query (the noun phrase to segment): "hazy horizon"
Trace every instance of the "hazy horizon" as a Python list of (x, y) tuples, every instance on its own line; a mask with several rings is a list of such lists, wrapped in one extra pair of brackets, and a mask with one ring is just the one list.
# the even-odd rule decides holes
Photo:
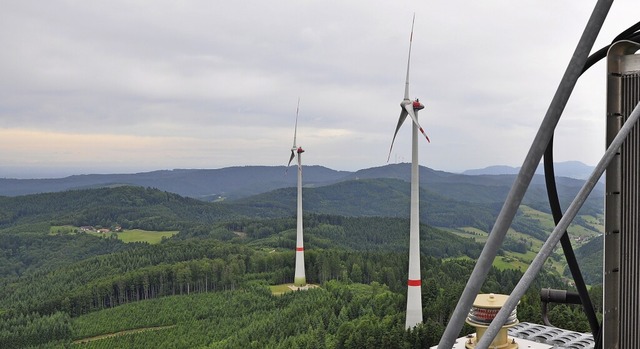
[[(118, 171), (101, 171), (79, 170), (75, 173), (69, 169), (60, 169), (60, 170), (48, 168), (40, 169), (14, 169), (0, 168), (0, 178), (9, 179), (57, 179), (77, 175), (106, 175), (129, 174), (145, 173), (159, 171), (188, 170), (212, 170), (235, 167), (243, 167), (262, 166), (273, 167), (286, 166), (286, 164), (280, 165), (264, 165), (250, 164), (246, 165), (239, 165), (210, 168), (159, 168), (144, 170)], [(517, 169), (521, 165), (515, 166), (499, 164), (476, 168), (470, 168), (458, 170), (451, 170), (435, 168), (427, 165), (420, 164), (420, 166), (427, 167), (435, 170), (453, 173), (462, 173), (466, 171), (481, 170), (496, 167), (503, 167), (513, 169)], [(408, 162), (404, 161), (403, 162), (391, 163), (368, 167), (353, 169), (346, 169), (334, 168), (320, 164), (306, 164), (303, 166), (318, 166), (328, 168), (336, 171), (357, 172), (355, 171), (371, 168), (382, 167), (386, 165), (399, 164), (403, 163), (408, 165)], [(580, 161), (562, 161), (554, 163), (571, 163), (575, 162), (585, 166), (594, 167), (594, 165), (586, 164)]]

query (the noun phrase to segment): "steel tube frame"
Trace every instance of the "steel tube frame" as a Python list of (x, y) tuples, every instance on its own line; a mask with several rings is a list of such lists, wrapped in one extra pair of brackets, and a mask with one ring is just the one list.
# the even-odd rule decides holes
[(451, 349), (461, 330), (468, 312), (486, 277), (522, 200), (562, 113), (580, 75), (597, 36), (614, 0), (598, 0), (569, 63), (558, 88), (553, 98), (516, 179), (514, 182), (480, 256), (457, 305), (438, 345), (438, 349)]
[(520, 299), (528, 289), (549, 256), (568, 227), (575, 217), (602, 175), (635, 125), (640, 115), (640, 102), (634, 109), (625, 123), (607, 149), (605, 153), (588, 179), (585, 183), (576, 197), (572, 202), (567, 211), (538, 253), (531, 264), (514, 289), (509, 297), (488, 328), (479, 342), (476, 346), (477, 349), (485, 349), (489, 346), (510, 314), (515, 308)]

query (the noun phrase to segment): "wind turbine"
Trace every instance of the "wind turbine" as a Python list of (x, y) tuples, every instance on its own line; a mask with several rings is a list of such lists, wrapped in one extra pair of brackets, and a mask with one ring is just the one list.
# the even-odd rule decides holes
[(422, 133), (429, 143), (430, 141), (423, 129), (418, 122), (418, 111), (425, 107), (417, 98), (414, 102), (409, 99), (409, 72), (412, 40), (415, 17), (414, 13), (412, 24), (409, 49), (404, 97), (403, 101), (400, 104), (401, 108), (401, 112), (391, 144), (388, 160), (389, 160), (396, 136), (407, 116), (410, 116), (413, 122), (412, 133), (412, 155), (411, 178), (410, 238), (409, 255), (408, 285), (407, 298), (406, 319), (405, 328), (410, 329), (423, 321), (421, 295), (420, 251), (419, 240), (419, 175), (418, 152), (418, 130)]
[(304, 258), (303, 229), (302, 198), (302, 163), (301, 156), (304, 150), (296, 145), (297, 127), (299, 108), (299, 98), (296, 110), (296, 119), (294, 133), (293, 145), (291, 149), (291, 153), (287, 167), (297, 155), (298, 168), (297, 183), (297, 213), (296, 246), (296, 253), (294, 281), (294, 286), (298, 286), (298, 287), (306, 285)]

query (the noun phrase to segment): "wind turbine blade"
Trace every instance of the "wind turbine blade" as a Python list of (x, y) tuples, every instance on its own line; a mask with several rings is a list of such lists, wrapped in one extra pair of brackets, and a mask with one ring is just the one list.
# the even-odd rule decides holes
[(419, 123), (414, 111), (412, 104), (405, 104), (404, 107), (415, 124), (416, 125), (427, 140), (429, 142), (431, 141)]
[(402, 109), (394, 134), (390, 148), (390, 149), (387, 162), (389, 161), (393, 146), (395, 139), (400, 128), (406, 119), (407, 115), (407, 111), (404, 109)]
[(295, 123), (294, 132), (293, 144), (291, 150), (291, 154), (285, 172), (286, 173), (292, 161), (295, 157), (295, 153), (297, 148), (296, 142), (297, 134), (297, 127), (299, 111), (300, 97), (298, 97), (298, 100), (296, 110), (296, 119)]
[(408, 55), (407, 68), (406, 77), (405, 88), (404, 99), (407, 100), (409, 99), (409, 77), (410, 59), (411, 55), (412, 39), (414, 27), (415, 17), (415, 12), (413, 16), (412, 25), (410, 39), (409, 51)]
[(289, 167), (292, 160), (294, 159), (295, 155), (294, 151), (292, 148), (291, 153), (287, 167)]
[[(300, 97), (299, 96), (296, 111), (296, 118), (294, 132), (294, 137), (293, 144), (292, 148), (295, 148), (296, 146), (297, 126), (298, 121), (299, 109)], [(293, 150), (292, 152), (292, 159), (293, 157)]]

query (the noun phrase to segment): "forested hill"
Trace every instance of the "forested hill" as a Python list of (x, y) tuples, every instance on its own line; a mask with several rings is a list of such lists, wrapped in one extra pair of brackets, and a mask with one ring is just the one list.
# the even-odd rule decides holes
[[(602, 272), (603, 250), (604, 236), (598, 236), (576, 250), (576, 255), (581, 269), (585, 277), (585, 281), (589, 284), (597, 284), (602, 282), (603, 278)], [(564, 272), (566, 276), (570, 275), (570, 271), (568, 269)]]
[(88, 225), (109, 227), (118, 224), (125, 228), (139, 228), (153, 230), (158, 228), (170, 230), (198, 224), (210, 224), (217, 221), (234, 218), (236, 214), (227, 206), (212, 204), (155, 189), (129, 186), (118, 186), (120, 187), (78, 190), (13, 197), (0, 197), (0, 228), (30, 224), (46, 223), (52, 225), (61, 225), (68, 224), (78, 226)]
[[(180, 231), (176, 238), (184, 240), (203, 237), (227, 240), (242, 237), (241, 241), (265, 247), (294, 249), (296, 219), (292, 208), (270, 208), (257, 201), (252, 206), (246, 204), (209, 203), (150, 188), (123, 187), (78, 190), (56, 193), (38, 194), (16, 197), (0, 197), (0, 249), (7, 247), (15, 251), (7, 254), (14, 257), (19, 254), (21, 244), (40, 246), (41, 250), (30, 258), (31, 262), (50, 256), (44, 240), (48, 240), (54, 252), (57, 248), (53, 240), (65, 238), (49, 232), (51, 226), (69, 226), (120, 227), (126, 229), (140, 229), (156, 231)], [(327, 187), (318, 189), (318, 194), (311, 193), (308, 201), (315, 207), (334, 206), (331, 210), (308, 210), (305, 214), (306, 246), (312, 248), (333, 248), (355, 250), (401, 251), (405, 249), (408, 242), (408, 220), (393, 207), (407, 194), (403, 193), (394, 201), (379, 200), (367, 193), (379, 193), (381, 184), (391, 188), (404, 186), (405, 182), (390, 180), (374, 180), (369, 184), (365, 181), (357, 182), (357, 188), (348, 189), (350, 182), (341, 183), (329, 193), (341, 193), (346, 196), (355, 195), (358, 199), (341, 206), (334, 202), (327, 203), (323, 198), (327, 196)], [(481, 246), (471, 239), (459, 237), (447, 232), (422, 225), (422, 238), (430, 242), (422, 247), (425, 254), (440, 257), (478, 256)], [(367, 200), (379, 202), (374, 208), (379, 209), (379, 214), (365, 214), (357, 209), (363, 198)], [(454, 209), (465, 210), (461, 205), (440, 208), (451, 217)], [(4, 261), (0, 253), (0, 265)]]
[[(510, 187), (498, 184), (502, 181), (490, 175), (482, 184), (470, 182), (466, 176), (446, 174), (436, 183), (422, 184), (420, 191), (421, 222), (438, 227), (473, 227), (486, 231), (490, 230), (503, 203), (503, 198)], [(376, 178), (361, 178), (315, 188), (304, 188), (303, 193), (303, 206), (306, 212), (310, 212), (351, 216), (379, 216), (408, 218), (410, 198), (410, 184), (400, 179)], [(250, 197), (221, 203), (237, 213), (255, 217), (271, 217), (293, 215), (296, 204), (296, 188), (285, 188)], [(550, 213), (546, 190), (537, 180), (524, 197), (523, 204), (544, 213)], [(561, 203), (566, 208), (582, 185), (582, 181), (565, 178), (558, 182)], [(596, 216), (602, 214), (603, 195), (601, 191), (594, 191), (581, 210), (581, 214)], [(542, 230), (549, 228), (529, 226), (538, 232), (538, 237), (544, 237)], [(515, 223), (520, 223), (524, 217), (518, 216)], [(427, 173), (432, 178), (437, 176)]]
[[(287, 188), (235, 201), (209, 203), (150, 188), (121, 186), (119, 187), (79, 190), (12, 197), (0, 197), (0, 228), (45, 222), (52, 225), (105, 226), (119, 225), (125, 228), (137, 228), (153, 230), (167, 229), (178, 230), (199, 225), (207, 225), (242, 218), (249, 219), (295, 217), (296, 197), (295, 188)], [(305, 213), (325, 214), (357, 217), (372, 216), (408, 218), (409, 204), (409, 186), (406, 182), (390, 179), (372, 179), (348, 181), (322, 187), (305, 189), (303, 197)], [(472, 226), (485, 230), (489, 228), (499, 206), (455, 201), (423, 189), (421, 195), (423, 223), (440, 227)]]
[[(420, 184), (422, 188), (447, 198), (463, 202), (484, 203), (504, 202), (516, 176), (511, 174), (495, 175), (472, 175), (458, 174), (435, 170), (425, 167), (420, 167)], [(361, 170), (346, 178), (350, 179), (394, 178), (410, 182), (410, 164), (395, 164), (371, 169)], [(540, 210), (548, 210), (548, 202), (544, 176), (535, 174), (526, 193), (524, 204), (533, 205)], [(585, 180), (563, 177), (556, 177), (558, 191), (562, 206), (567, 207), (583, 185)], [(591, 195), (597, 205), (593, 206), (586, 205), (591, 209), (602, 210), (603, 186), (599, 184), (594, 189)]]
[[(154, 230), (159, 227), (177, 229), (196, 224), (206, 224), (243, 217), (258, 218), (290, 217), (295, 215), (296, 190), (292, 187), (277, 190), (242, 199), (208, 203), (155, 189), (121, 186), (119, 187), (80, 190), (12, 197), (0, 197), (0, 227), (46, 220), (52, 224), (97, 225), (107, 226), (118, 224), (126, 228), (133, 227)], [(356, 179), (325, 186), (306, 188), (303, 192), (303, 202), (305, 213), (329, 214), (347, 216), (375, 216), (408, 218), (409, 206), (409, 183), (398, 179)], [(472, 184), (453, 180), (449, 177), (458, 177), (464, 179), (469, 176), (442, 175), (448, 182), (442, 180), (436, 185), (421, 186), (421, 222), (436, 227), (472, 227), (485, 231), (489, 231), (502, 204), (499, 198), (508, 187), (491, 185), (495, 178), (489, 178), (485, 184)], [(543, 188), (533, 187), (525, 197), (524, 204), (543, 212), (549, 212)], [(595, 216), (602, 212), (602, 198), (594, 194), (581, 212)], [(571, 186), (560, 184), (563, 203), (571, 200), (571, 196), (567, 194), (578, 190), (580, 181), (566, 180)], [(528, 223), (525, 233), (542, 237), (548, 228), (533, 223)], [(520, 223), (525, 217), (518, 216), (515, 223)], [(437, 177), (429, 172), (428, 177)]]
[[(349, 216), (376, 216), (409, 218), (410, 184), (404, 181), (395, 179), (357, 179), (317, 188), (304, 188), (303, 193), (303, 205), (305, 212)], [(469, 202), (454, 200), (429, 190), (422, 188), (420, 194), (421, 216), (421, 222), (434, 226), (447, 227), (471, 226), (485, 230), (489, 229), (496, 214), (500, 207), (500, 202), (495, 202), (490, 204)], [(291, 216), (295, 214), (296, 200), (296, 188), (285, 188), (235, 201), (220, 203), (236, 212), (253, 217), (266, 217)]]

